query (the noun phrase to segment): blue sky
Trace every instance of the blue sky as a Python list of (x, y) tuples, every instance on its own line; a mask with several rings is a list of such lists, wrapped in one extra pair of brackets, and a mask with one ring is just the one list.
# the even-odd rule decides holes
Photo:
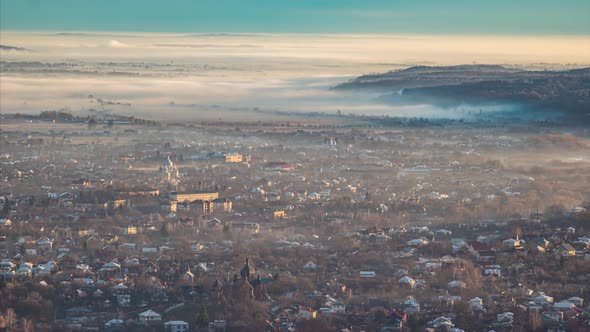
[(63, 0), (0, 0), (0, 26), (1, 30), (70, 31), (127, 31), (150, 32), (184, 32), (205, 33), (209, 32), (304, 33), (408, 33), (431, 34), (565, 34), (590, 35), (590, 0), (495, 0), (491, 1), (461, 0), (253, 0), (103, 0), (99, 1)]

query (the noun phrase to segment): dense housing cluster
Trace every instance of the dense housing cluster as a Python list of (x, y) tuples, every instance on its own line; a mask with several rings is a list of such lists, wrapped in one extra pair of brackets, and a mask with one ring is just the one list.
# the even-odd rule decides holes
[(64, 113), (44, 113), (39, 116), (2, 115), (0, 215), (0, 328), (71, 331), (425, 331), (526, 331), (557, 330), (584, 331), (590, 329), (589, 293), (590, 289), (590, 159), (581, 152), (590, 149), (587, 129), (570, 135), (555, 128), (464, 126), (458, 123), (441, 126), (367, 126), (363, 119), (341, 119), (315, 124), (308, 121), (272, 122), (168, 124), (115, 116), (80, 118)]

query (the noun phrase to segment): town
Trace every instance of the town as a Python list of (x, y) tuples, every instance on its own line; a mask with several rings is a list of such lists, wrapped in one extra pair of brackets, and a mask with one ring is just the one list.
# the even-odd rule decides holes
[(0, 173), (0, 330), (9, 331), (522, 331), (590, 331), (590, 143), (588, 128), (566, 131), (561, 127), (454, 123), (430, 125), (419, 122), (387, 124), (339, 115), (324, 120), (284, 116), (281, 120), (224, 122), (216, 120), (175, 123), (100, 113), (80, 117), (64, 111), (45, 111), (37, 115), (1, 114)]

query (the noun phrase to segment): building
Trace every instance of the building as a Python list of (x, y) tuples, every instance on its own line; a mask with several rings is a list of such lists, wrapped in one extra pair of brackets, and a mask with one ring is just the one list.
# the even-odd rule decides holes
[(285, 162), (269, 162), (265, 164), (264, 168), (267, 170), (287, 171), (290, 171), (294, 169), (294, 167), (292, 164)]
[(240, 154), (234, 153), (230, 153), (232, 154), (226, 154), (225, 157), (225, 162), (228, 163), (238, 163), (243, 161), (243, 156)]
[(197, 200), (191, 203), (191, 205), (195, 208), (197, 212), (201, 213), (203, 215), (209, 215), (213, 213), (214, 209), (214, 204), (212, 201), (206, 200)]
[(133, 235), (137, 234), (137, 227), (133, 226), (126, 226), (121, 228), (121, 233), (125, 235)]
[(179, 174), (177, 169), (173, 162), (171, 161), (169, 155), (163, 162), (160, 168), (160, 172), (165, 173), (166, 175), (167, 181), (177, 183), (177, 182), (179, 178)]
[(310, 260), (305, 264), (304, 263), (304, 268), (308, 270), (315, 270), (317, 269), (317, 265), (314, 261)]
[(175, 201), (166, 201), (161, 204), (161, 209), (163, 212), (172, 213), (176, 213), (177, 211), (177, 207), (178, 203)]
[(317, 317), (317, 310), (314, 309), (310, 307), (300, 306), (299, 309), (299, 317), (301, 317), (303, 319), (313, 319)]
[(363, 278), (374, 278), (376, 275), (377, 274), (373, 271), (360, 271), (360, 277)]
[(11, 220), (6, 218), (7, 219), (0, 219), (0, 227), (4, 227), (9, 228), (11, 227), (12, 222)]
[(162, 317), (161, 315), (157, 313), (152, 310), (148, 310), (139, 314), (138, 317), (139, 321), (145, 322), (160, 321), (161, 321)]
[(284, 210), (275, 210), (273, 213), (273, 219), (277, 220), (282, 219), (284, 219), (286, 217), (285, 212)]
[(232, 201), (226, 198), (217, 198), (212, 201), (214, 211), (232, 212)]
[(183, 321), (169, 321), (164, 323), (165, 329), (168, 332), (185, 332), (189, 331), (189, 325), (187, 322)]
[(106, 203), (105, 203), (104, 207), (108, 209), (111, 209), (122, 208), (129, 205), (129, 200), (125, 199), (118, 199), (116, 200), (112, 200)]
[(576, 251), (574, 247), (568, 243), (565, 243), (561, 245), (561, 246), (558, 250), (558, 251), (561, 256), (568, 257), (573, 257), (576, 255)]
[(197, 192), (191, 193), (179, 193), (175, 191), (170, 192), (170, 199), (174, 201), (181, 202), (188, 201), (193, 202), (191, 201), (201, 200), (212, 201), (220, 197), (219, 196), (218, 192), (208, 191)]
[(242, 232), (250, 232), (251, 234), (255, 234), (259, 232), (260, 226), (258, 223), (236, 223), (231, 225), (231, 228), (237, 231)]
[(524, 244), (524, 241), (520, 240), (518, 236), (517, 235), (516, 239), (511, 238), (506, 240), (502, 241), (502, 244), (503, 248), (510, 250), (517, 249), (521, 249)]

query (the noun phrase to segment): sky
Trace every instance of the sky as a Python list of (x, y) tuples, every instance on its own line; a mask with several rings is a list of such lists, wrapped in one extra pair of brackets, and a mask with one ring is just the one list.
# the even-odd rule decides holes
[(240, 0), (112, 0), (90, 1), (68, 0), (1, 0), (0, 5), (0, 30), (35, 31), (124, 31), (147, 32), (183, 32), (206, 33), (212, 32), (253, 33), (408, 33), (431, 34), (572, 35), (590, 35), (590, 0), (504, 0), (484, 1), (462, 0), (300, 0), (293, 1), (261, 0), (244, 1)]

